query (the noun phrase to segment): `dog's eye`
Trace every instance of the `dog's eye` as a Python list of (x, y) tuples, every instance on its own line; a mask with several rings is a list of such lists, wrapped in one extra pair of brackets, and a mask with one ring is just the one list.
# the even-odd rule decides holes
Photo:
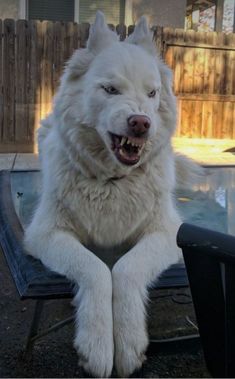
[(102, 87), (105, 91), (106, 92), (109, 94), (116, 95), (120, 94), (120, 93), (115, 87), (111, 86), (102, 86)]
[(155, 97), (156, 93), (156, 90), (152, 90), (152, 91), (148, 93), (148, 97), (152, 98)]

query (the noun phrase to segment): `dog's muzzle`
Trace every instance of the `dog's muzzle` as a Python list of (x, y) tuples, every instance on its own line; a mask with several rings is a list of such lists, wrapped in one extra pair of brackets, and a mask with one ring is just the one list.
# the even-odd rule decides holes
[(128, 165), (134, 165), (138, 163), (146, 143), (149, 130), (151, 123), (150, 118), (144, 115), (131, 115), (127, 120), (127, 135), (118, 135), (110, 132), (112, 144), (111, 146), (117, 159), (123, 164)]
[(112, 149), (117, 159), (122, 163), (126, 165), (134, 165), (138, 163), (140, 159), (142, 151), (143, 151), (145, 144), (147, 140), (144, 138), (135, 137), (129, 136), (122, 136), (111, 133), (110, 132), (112, 143)]

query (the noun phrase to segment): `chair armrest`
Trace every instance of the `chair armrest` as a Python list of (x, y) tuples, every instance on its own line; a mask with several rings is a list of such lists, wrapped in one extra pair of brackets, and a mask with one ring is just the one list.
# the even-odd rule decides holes
[(191, 224), (183, 223), (180, 227), (177, 236), (177, 242), (178, 246), (184, 250), (189, 249), (195, 251), (202, 252), (210, 256), (217, 257), (220, 261), (225, 262), (230, 262), (235, 263), (235, 237), (233, 236), (218, 232), (196, 226)]

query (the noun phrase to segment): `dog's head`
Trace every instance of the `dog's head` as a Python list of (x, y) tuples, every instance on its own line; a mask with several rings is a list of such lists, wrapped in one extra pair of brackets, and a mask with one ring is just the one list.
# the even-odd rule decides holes
[(69, 147), (79, 151), (83, 159), (97, 164), (105, 170), (126, 173), (132, 169), (152, 159), (162, 145), (168, 142), (174, 130), (176, 118), (176, 105), (171, 86), (172, 75), (170, 70), (159, 57), (145, 18), (141, 18), (134, 31), (124, 42), (120, 42), (116, 33), (110, 30), (106, 23), (102, 12), (97, 12), (95, 23), (91, 27), (86, 49), (78, 50), (68, 62), (55, 103), (55, 114), (58, 121), (60, 131)]

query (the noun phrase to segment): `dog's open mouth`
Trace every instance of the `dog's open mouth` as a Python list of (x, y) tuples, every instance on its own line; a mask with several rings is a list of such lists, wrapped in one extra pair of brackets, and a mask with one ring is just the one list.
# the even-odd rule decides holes
[(136, 137), (125, 136), (121, 136), (111, 133), (110, 133), (112, 140), (112, 150), (114, 151), (115, 155), (120, 162), (127, 165), (135, 165), (140, 159), (141, 154), (147, 139)]

